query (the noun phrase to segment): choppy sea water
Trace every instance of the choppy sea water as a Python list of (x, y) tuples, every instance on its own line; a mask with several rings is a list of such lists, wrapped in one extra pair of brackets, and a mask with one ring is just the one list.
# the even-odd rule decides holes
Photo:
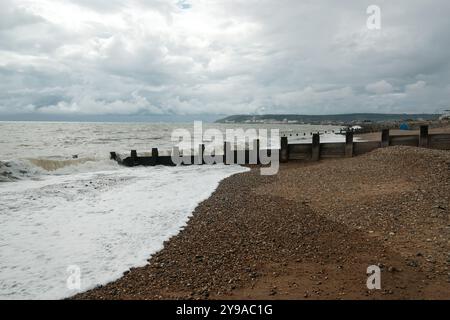
[[(171, 134), (174, 129), (183, 128), (193, 131), (193, 124), (76, 123), (0, 122), (0, 299), (60, 299), (117, 279), (131, 267), (144, 265), (149, 256), (162, 248), (164, 241), (177, 234), (185, 224), (198, 203), (208, 198), (222, 179), (248, 169), (238, 166), (212, 166), (125, 168), (108, 159), (110, 150), (127, 154), (132, 148), (144, 152), (155, 146), (166, 151), (172, 147)], [(308, 141), (310, 132), (339, 130), (339, 127), (323, 127), (302, 125), (263, 125), (264, 129), (281, 128), (281, 134), (289, 136), (291, 140)], [(74, 289), (66, 285), (70, 275), (68, 268), (75, 266), (80, 270), (81, 289)], [(228, 128), (255, 128), (255, 125), (226, 125), (206, 124), (203, 129), (216, 128), (223, 131)], [(342, 141), (343, 137), (327, 133), (322, 139), (326, 141)]]

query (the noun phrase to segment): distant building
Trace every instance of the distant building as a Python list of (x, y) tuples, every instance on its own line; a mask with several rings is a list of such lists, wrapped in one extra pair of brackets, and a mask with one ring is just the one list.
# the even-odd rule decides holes
[(450, 120), (450, 110), (446, 110), (444, 111), (445, 113), (438, 119), (441, 120)]

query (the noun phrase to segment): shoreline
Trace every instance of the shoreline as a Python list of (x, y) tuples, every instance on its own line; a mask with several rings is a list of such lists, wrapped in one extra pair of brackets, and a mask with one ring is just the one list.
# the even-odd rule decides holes
[[(450, 299), (448, 268), (448, 222), (450, 186), (449, 174), (450, 152), (404, 147), (394, 147), (375, 151), (366, 155), (349, 159), (329, 160), (316, 163), (290, 163), (283, 165), (277, 176), (260, 176), (257, 169), (234, 175), (221, 181), (217, 189), (209, 198), (198, 205), (184, 229), (164, 244), (164, 248), (149, 259), (148, 265), (132, 269), (117, 281), (77, 295), (72, 299), (401, 299)], [(366, 287), (366, 267), (376, 264), (382, 268), (382, 291), (369, 291)]]

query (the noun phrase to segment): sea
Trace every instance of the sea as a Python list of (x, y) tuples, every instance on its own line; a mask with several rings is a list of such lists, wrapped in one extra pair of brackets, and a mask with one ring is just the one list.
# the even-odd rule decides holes
[[(135, 149), (142, 153), (157, 147), (161, 153), (169, 153), (174, 144), (171, 138), (174, 130), (183, 129), (194, 133), (194, 123), (86, 123), (64, 122), (0, 122), (0, 299), (62, 299), (118, 279), (130, 268), (144, 266), (152, 255), (163, 248), (163, 243), (181, 231), (198, 204), (206, 199), (214, 192), (221, 180), (250, 169), (236, 165), (164, 167), (124, 167), (109, 159), (111, 151), (126, 155)], [(321, 141), (332, 142), (346, 140), (342, 135), (334, 134), (342, 128), (334, 126), (287, 124), (225, 124), (203, 123), (203, 130), (217, 129), (225, 133), (226, 129), (279, 129), (282, 136), (287, 136), (290, 142), (310, 142), (312, 132), (322, 132)]]

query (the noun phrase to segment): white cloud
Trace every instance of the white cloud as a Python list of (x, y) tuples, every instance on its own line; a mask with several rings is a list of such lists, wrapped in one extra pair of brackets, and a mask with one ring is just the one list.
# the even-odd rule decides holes
[(366, 86), (366, 90), (371, 93), (380, 94), (385, 94), (393, 92), (394, 89), (392, 85), (388, 82), (384, 80), (382, 80), (377, 82), (369, 84)]
[(140, 96), (136, 93), (133, 93), (131, 99), (126, 101), (120, 100), (116, 100), (108, 102), (104, 100), (97, 100), (93, 97), (80, 95), (74, 98), (69, 102), (65, 101), (61, 101), (56, 104), (41, 107), (37, 109), (39, 113), (62, 114), (74, 114), (85, 115), (108, 114), (133, 114), (143, 112), (148, 112), (154, 114), (162, 114), (161, 110), (155, 107), (145, 98)]
[(413, 84), (406, 85), (405, 88), (407, 92), (416, 92), (426, 87), (426, 82), (422, 80), (420, 80)]

